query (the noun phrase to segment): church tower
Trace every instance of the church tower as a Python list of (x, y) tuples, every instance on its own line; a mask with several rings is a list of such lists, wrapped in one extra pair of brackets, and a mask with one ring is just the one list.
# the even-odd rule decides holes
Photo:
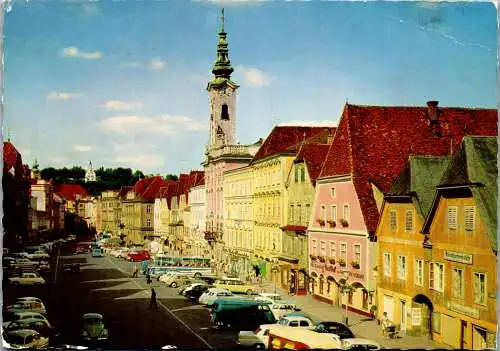
[(208, 149), (207, 151), (226, 145), (232, 145), (236, 144), (236, 90), (240, 87), (236, 83), (232, 81), (230, 76), (233, 71), (229, 58), (228, 43), (226, 39), (227, 34), (224, 30), (224, 9), (222, 9), (221, 26), (218, 36), (217, 54), (215, 63), (212, 70), (214, 77), (207, 85), (210, 103), (210, 127)]
[(86, 171), (85, 176), (85, 182), (93, 182), (97, 181), (97, 179), (95, 171), (94, 172), (93, 167), (91, 161), (89, 161), (89, 165)]

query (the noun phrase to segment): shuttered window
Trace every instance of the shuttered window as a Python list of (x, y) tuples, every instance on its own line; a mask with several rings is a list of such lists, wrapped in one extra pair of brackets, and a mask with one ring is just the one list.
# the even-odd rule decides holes
[(453, 296), (457, 298), (463, 299), (464, 297), (464, 270), (460, 268), (454, 268), (452, 272), (453, 279), (452, 282), (452, 288)]
[(397, 258), (397, 275), (398, 279), (405, 280), (406, 280), (407, 264), (406, 256), (402, 255), (398, 255)]
[(486, 303), (486, 275), (483, 273), (479, 272), (475, 272), (474, 275), (474, 280), (473, 284), (474, 292), (474, 301), (475, 303), (485, 305)]
[(441, 263), (430, 263), (429, 284), (430, 289), (432, 289), (436, 291), (443, 292), (444, 290), (444, 265)]
[(414, 273), (415, 271), (415, 285), (422, 286), (423, 286), (423, 260), (419, 259), (416, 259), (415, 262)]
[(383, 261), (384, 267), (384, 276), (389, 277), (391, 277), (392, 269), (392, 263), (391, 254), (389, 253), (384, 253), (384, 263)]
[(457, 207), (455, 206), (449, 206), (447, 211), (447, 215), (448, 229), (456, 230), (457, 228)]
[(392, 232), (396, 232), (397, 230), (397, 211), (395, 210), (391, 210), (389, 214), (389, 219), (390, 229)]
[(405, 226), (406, 232), (413, 232), (414, 225), (413, 212), (412, 210), (407, 210), (405, 216)]
[(475, 206), (465, 206), (464, 209), (464, 223), (465, 231), (473, 231), (475, 228)]

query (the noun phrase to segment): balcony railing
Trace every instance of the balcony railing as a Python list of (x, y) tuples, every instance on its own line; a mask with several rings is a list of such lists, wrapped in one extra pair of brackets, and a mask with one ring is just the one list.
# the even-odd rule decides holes
[(251, 151), (249, 146), (245, 145), (225, 145), (225, 146), (212, 150), (209, 154), (210, 159), (211, 158), (217, 158), (223, 156), (246, 156), (251, 155)]

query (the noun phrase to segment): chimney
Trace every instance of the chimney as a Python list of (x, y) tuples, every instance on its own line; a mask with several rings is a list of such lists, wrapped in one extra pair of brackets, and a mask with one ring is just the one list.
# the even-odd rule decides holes
[(430, 120), (431, 121), (436, 121), (437, 123), (439, 113), (438, 108), (439, 101), (429, 101), (427, 102), (428, 110), (428, 117)]

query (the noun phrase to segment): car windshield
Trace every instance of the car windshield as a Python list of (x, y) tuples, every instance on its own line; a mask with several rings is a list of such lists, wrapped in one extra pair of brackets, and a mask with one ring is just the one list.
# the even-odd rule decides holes
[(101, 319), (97, 317), (90, 317), (88, 318), (84, 318), (84, 324), (102, 324), (102, 319)]

